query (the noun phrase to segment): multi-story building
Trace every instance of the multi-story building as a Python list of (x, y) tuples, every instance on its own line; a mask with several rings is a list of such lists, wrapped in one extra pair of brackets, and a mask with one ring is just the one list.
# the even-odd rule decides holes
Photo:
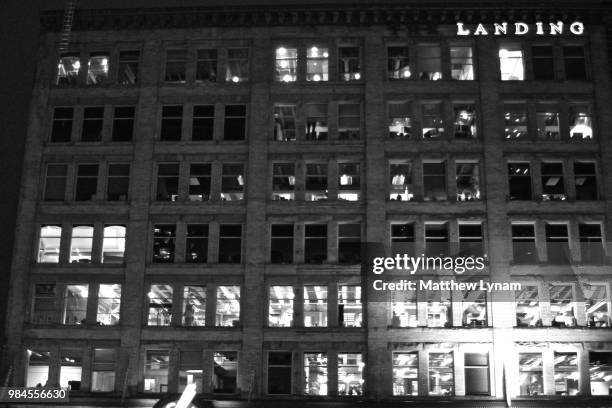
[[(63, 12), (44, 12), (37, 75), (30, 115), (7, 324), (15, 385), (58, 384), (86, 396), (126, 392), (130, 397), (178, 392), (194, 381), (200, 392), (218, 396), (266, 398), (484, 398), (610, 395), (612, 381), (611, 270), (612, 199), (611, 94), (605, 22), (611, 17), (603, 1), (582, 0), (492, 6), (470, 1), (450, 7), (430, 2), (400, 2), (383, 6), (315, 6), (117, 10), (77, 10), (68, 49), (59, 52)], [(360, 247), (361, 242), (380, 244), (388, 254), (408, 250), (411, 254), (485, 256), (487, 266), (472, 278), (493, 282), (520, 282), (518, 291), (388, 291), (386, 301), (367, 302)], [(514, 22), (526, 22), (527, 34), (515, 34)]]

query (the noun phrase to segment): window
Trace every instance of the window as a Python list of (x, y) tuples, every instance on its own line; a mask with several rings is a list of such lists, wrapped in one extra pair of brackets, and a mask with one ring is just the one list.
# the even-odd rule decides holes
[(591, 162), (581, 162), (575, 161), (574, 166), (576, 200), (597, 200), (598, 196), (597, 179), (595, 163)]
[(165, 284), (151, 284), (148, 296), (148, 319), (147, 326), (170, 326), (172, 318), (173, 296), (173, 287)]
[(196, 392), (200, 393), (201, 391), (203, 378), (202, 361), (202, 350), (180, 350), (180, 359), (178, 385), (178, 391), (183, 393), (187, 385), (191, 384), (195, 385)]
[(601, 226), (600, 224), (581, 224), (578, 225), (581, 251), (581, 259), (583, 264), (603, 264), (605, 255), (602, 237)]
[(132, 140), (133, 136), (135, 109), (134, 107), (115, 107), (114, 110), (113, 124), (111, 140), (114, 142), (128, 142)]
[(434, 395), (447, 396), (454, 395), (454, 360), (452, 352), (443, 352), (437, 353), (431, 352), (429, 355), (429, 395)]
[(50, 362), (50, 353), (47, 351), (36, 351), (27, 349), (28, 361), (26, 383), (26, 387), (34, 387), (40, 384), (41, 386), (48, 383), (49, 368)]
[(519, 358), (519, 395), (524, 396), (529, 396), (544, 395), (543, 380), (543, 367), (542, 354), (538, 352), (534, 353), (528, 352), (530, 353), (519, 353), (518, 360)]
[(306, 105), (306, 125), (305, 134), (306, 140), (327, 140), (328, 136), (328, 127), (327, 123), (328, 111), (328, 103), (310, 103)]
[(88, 288), (88, 284), (70, 284), (65, 287), (63, 303), (63, 308), (62, 321), (64, 325), (76, 325), (85, 324), (86, 320), (87, 310)]
[(425, 256), (438, 256), (442, 257), (450, 255), (449, 246), (449, 240), (448, 223), (425, 223)]
[(306, 81), (328, 81), (328, 71), (329, 73), (328, 61), (329, 55), (328, 48), (323, 48), (315, 46), (312, 46), (307, 49)]
[(304, 327), (327, 327), (328, 311), (328, 290), (327, 286), (307, 285), (309, 286), (304, 286), (304, 305), (303, 309), (304, 317)]
[(243, 164), (235, 163), (230, 164), (222, 164), (222, 172), (221, 197), (222, 201), (235, 201), (244, 199), (244, 191), (245, 179), (243, 175)]
[(342, 103), (338, 105), (338, 136), (339, 140), (359, 140), (360, 138), (361, 121), (360, 116), (360, 104), (356, 103)]
[(297, 48), (286, 48), (281, 46), (276, 48), (275, 55), (275, 80), (285, 82), (294, 82), (297, 78), (297, 73), (298, 53)]
[(189, 201), (207, 201), (210, 199), (211, 183), (211, 163), (192, 163), (190, 166), (189, 191)]
[(489, 363), (489, 358), (488, 353), (469, 353), (465, 352), (464, 357), (465, 387), (466, 395), (490, 395)]
[(269, 327), (292, 327), (293, 325), (294, 289), (290, 286), (271, 286), (269, 289), (269, 304), (268, 323)]
[(411, 110), (411, 104), (408, 102), (394, 102), (388, 104), (389, 116), (389, 139), (409, 139), (413, 136), (412, 131), (411, 119), (412, 115)]
[(559, 113), (558, 107), (556, 103), (548, 103), (542, 102), (536, 104), (536, 121), (538, 138), (542, 140), (560, 140)]
[(542, 189), (542, 200), (565, 200), (566, 198), (563, 173), (563, 163), (559, 162), (542, 162), (541, 165)]
[(108, 165), (107, 188), (107, 201), (126, 201), (128, 196), (130, 169), (130, 165), (128, 164), (113, 163)]
[(586, 66), (585, 51), (584, 46), (565, 46), (563, 49), (565, 72), (565, 78), (568, 80), (587, 80), (588, 78)]
[(214, 125), (215, 109), (214, 105), (195, 105), (193, 108), (192, 131), (192, 141), (208, 141), (213, 140), (214, 132)]
[(143, 391), (146, 393), (158, 393), (167, 392), (169, 364), (169, 350), (147, 350), (145, 360), (144, 376)]
[(574, 103), (569, 106), (569, 113), (568, 120), (569, 118), (570, 138), (577, 140), (584, 139), (592, 139), (593, 135), (592, 118), (590, 106), (587, 104)]
[(65, 164), (47, 164), (46, 175), (44, 197), (44, 201), (64, 201), (65, 197), (67, 176), (68, 166)]
[(539, 303), (538, 286), (534, 285), (522, 285), (521, 289), (515, 292), (516, 306), (516, 327), (541, 327), (542, 323)]
[(196, 79), (196, 81), (206, 81), (215, 82), (217, 78), (217, 49), (203, 49), (201, 50), (197, 50)]
[(91, 378), (91, 392), (112, 392), (115, 388), (115, 375), (117, 356), (117, 350), (110, 348), (94, 348), (93, 353), (93, 358)]
[(185, 254), (185, 261), (189, 263), (206, 263), (208, 258), (208, 243), (209, 227), (205, 224), (191, 224), (187, 226), (187, 230)]
[(246, 105), (226, 105), (225, 108), (224, 136), (224, 140), (229, 141), (239, 141), (245, 139), (246, 131)]
[(586, 317), (588, 327), (610, 327), (610, 320), (609, 301), (608, 299), (606, 285), (602, 284), (591, 284), (583, 283), (581, 286), (585, 301)]
[(178, 193), (179, 183), (179, 175), (180, 167), (179, 163), (162, 163), (158, 164), (157, 187), (157, 201), (176, 201), (179, 197)]
[(271, 252), (270, 257), (271, 263), (293, 263), (294, 241), (293, 235), (294, 233), (294, 228), (293, 224), (271, 224)]
[(34, 297), (31, 322), (34, 324), (50, 324), (57, 321), (57, 314), (55, 305), (56, 297), (56, 284), (51, 284), (43, 283), (34, 285)]
[(567, 224), (554, 224), (546, 223), (546, 239), (547, 247), (548, 263), (557, 264), (566, 264), (570, 263), (571, 256), (569, 247), (568, 228)]
[(442, 79), (441, 56), (440, 46), (438, 45), (423, 44), (418, 46), (417, 50), (418, 54), (417, 64), (418, 66), (419, 78), (423, 80), (437, 80)]
[(234, 351), (226, 351), (224, 352), (215, 352), (213, 355), (214, 368), (213, 369), (213, 379), (212, 384), (214, 393), (235, 393), (238, 391), (237, 384), (238, 352)]
[(326, 200), (328, 197), (328, 165), (323, 163), (306, 163), (305, 188), (305, 201), (313, 201)]
[(524, 56), (520, 44), (505, 44), (499, 50), (499, 54), (501, 78), (502, 81), (515, 80), (524, 80)]
[(291, 163), (273, 163), (272, 190), (272, 200), (295, 200), (295, 164)]
[(100, 284), (98, 292), (97, 315), (96, 320), (98, 325), (118, 325), (120, 321), (121, 293), (122, 288), (120, 284)]
[(391, 327), (395, 328), (402, 327), (418, 327), (417, 304), (417, 296), (416, 291), (393, 291), (391, 295), (392, 314), (391, 319)]
[(287, 395), (291, 394), (292, 364), (292, 352), (277, 351), (273, 352), (271, 350), (268, 354), (267, 389), (267, 393), (272, 395), (279, 394)]
[(360, 172), (360, 163), (338, 163), (338, 200), (357, 201), (361, 199)]
[(363, 396), (363, 385), (364, 381), (363, 376), (363, 371), (364, 365), (362, 355), (361, 353), (338, 353), (338, 395), (343, 396)]
[(454, 123), (454, 136), (458, 139), (474, 139), (478, 137), (477, 130), (477, 125), (476, 110), (474, 105), (464, 105), (462, 104), (453, 106), (455, 120)]
[(216, 320), (215, 325), (225, 327), (237, 327), (240, 323), (240, 286), (218, 286), (216, 292)]
[(530, 164), (525, 162), (514, 162), (512, 163), (508, 163), (508, 173), (509, 195), (509, 200), (532, 200), (532, 186), (531, 179)]
[(109, 53), (91, 53), (89, 58), (88, 65), (87, 81), (87, 85), (104, 85), (108, 80), (108, 71)]
[(238, 224), (221, 224), (219, 231), (219, 263), (241, 263), (241, 257), (242, 249), (241, 245), (242, 237), (242, 225)]
[(444, 161), (438, 162), (423, 162), (423, 185), (424, 199), (427, 201), (438, 201), (447, 199), (446, 186), (446, 166)]
[(473, 201), (481, 199), (480, 182), (480, 166), (478, 162), (456, 162), (456, 179), (457, 201)]
[(462, 293), (462, 325), (465, 327), (484, 327), (488, 326), (487, 319), (487, 314), (486, 293), (481, 290), (469, 290)]
[(60, 364), (59, 385), (63, 388), (67, 388), (71, 391), (79, 391), (81, 386), (83, 356), (79, 350), (61, 350), (60, 355)]
[(357, 285), (338, 285), (338, 325), (342, 327), (362, 327), (362, 313), (361, 290), (361, 286)]
[(414, 247), (415, 237), (414, 224), (410, 223), (404, 224), (391, 224), (391, 251), (393, 255), (398, 254), (414, 254)]
[(93, 242), (94, 227), (91, 225), (76, 225), (72, 227), (71, 246), (71, 250), (70, 263), (91, 263), (91, 258)]
[(459, 256), (476, 257), (481, 257), (485, 255), (483, 240), (482, 224), (480, 222), (476, 223), (458, 223), (459, 241)]
[(427, 291), (427, 327), (452, 327), (452, 317), (451, 294), (450, 290), (443, 290), (439, 291)]
[(571, 284), (567, 285), (563, 284), (549, 284), (550, 309), (552, 321), (551, 324), (554, 327), (575, 327), (577, 323), (574, 312), (575, 308), (573, 301), (573, 287)]
[(327, 353), (304, 353), (304, 394), (309, 395), (319, 395), (323, 396), (327, 395), (328, 389)]
[(474, 80), (474, 75), (473, 52), (472, 47), (468, 46), (451, 46), (450, 49), (451, 77), (455, 80)]
[(393, 396), (418, 396), (418, 352), (394, 352), (392, 357), (393, 377)]
[(119, 51), (118, 80), (119, 84), (126, 85), (133, 85), (138, 82), (139, 74), (139, 65), (140, 51), (129, 51)]
[(56, 79), (56, 85), (61, 86), (72, 86), (77, 84), (80, 70), (81, 67), (79, 53), (70, 53), (68, 54), (63, 54), (60, 58), (58, 65), (58, 69)]
[(85, 107), (82, 128), (81, 141), (86, 142), (98, 142), (102, 140), (102, 135), (104, 111), (104, 107)]
[(227, 49), (226, 81), (235, 83), (249, 81), (249, 48), (235, 48), (233, 49)]
[(165, 81), (168, 82), (185, 82), (186, 76), (186, 60), (187, 54), (186, 50), (182, 49), (172, 49), (166, 51), (166, 58)]
[(429, 103), (423, 103), (421, 107), (422, 109), (422, 135), (425, 139), (441, 137), (443, 136), (445, 131), (444, 122), (443, 105), (439, 102), (433, 102)]
[(152, 263), (170, 263), (174, 262), (175, 249), (176, 231), (175, 225), (168, 225), (158, 224), (154, 226), (153, 251)]
[(577, 395), (580, 391), (579, 384), (580, 372), (579, 374), (577, 353), (573, 352), (554, 352), (554, 368), (555, 390), (555, 395)]
[(39, 241), (37, 263), (59, 263), (59, 255), (61, 239), (62, 227), (58, 225), (42, 225), (40, 229), (40, 234)]
[(411, 74), (409, 63), (410, 58), (409, 55), (409, 48), (405, 46), (391, 46), (387, 48), (388, 60), (388, 79), (406, 79), (410, 78)]
[(605, 352), (589, 351), (589, 366), (591, 395), (605, 395), (607, 396), (612, 395), (612, 386), (609, 380), (612, 375), (612, 352)]
[(410, 201), (414, 199), (414, 189), (412, 175), (413, 165), (411, 161), (392, 161), (389, 165), (390, 186), (389, 187), (389, 200), (394, 201)]
[(361, 224), (338, 224), (338, 262), (342, 264), (358, 264), (361, 259)]
[(124, 262), (126, 235), (126, 227), (122, 225), (110, 225), (104, 227), (104, 231), (102, 247), (102, 263), (110, 263), (119, 264)]
[(555, 79), (554, 69), (553, 46), (541, 45), (539, 46), (532, 46), (532, 50), (533, 78), (536, 80), (551, 80)]
[(206, 320), (206, 302), (207, 298), (206, 290), (206, 286), (198, 286), (191, 285), (184, 286), (183, 297), (182, 326), (205, 326)]
[(274, 104), (274, 140), (279, 141), (296, 141), (296, 105), (288, 105)]
[(528, 224), (512, 223), (512, 236), (513, 258), (515, 264), (533, 264), (537, 263), (538, 257), (536, 245), (535, 230), (535, 226), (532, 224)]
[(361, 79), (360, 54), (360, 48), (355, 46), (353, 47), (338, 47), (338, 59), (339, 81), (352, 81)]
[(174, 106), (162, 106), (162, 115), (160, 139), (162, 141), (180, 141), (182, 136), (182, 125), (183, 107), (179, 105)]
[(324, 263), (327, 259), (327, 224), (306, 224), (305, 227), (304, 260), (305, 263)]
[(77, 174), (75, 194), (75, 201), (88, 201), (96, 199), (98, 172), (98, 164), (79, 164), (77, 167)]
[(528, 130), (527, 113), (526, 107), (524, 103), (504, 103), (504, 137), (508, 140), (523, 140), (529, 138)]
[(73, 119), (74, 109), (67, 107), (54, 108), (54, 113), (51, 133), (50, 140), (51, 143), (61, 143), (70, 142), (71, 138)]

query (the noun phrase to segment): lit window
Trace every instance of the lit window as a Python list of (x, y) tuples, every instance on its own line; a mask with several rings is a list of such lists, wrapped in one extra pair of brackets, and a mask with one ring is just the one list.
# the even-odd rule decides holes
[(322, 103), (316, 104), (310, 103), (312, 104), (306, 104), (306, 127), (305, 132), (306, 140), (327, 140), (328, 136), (328, 126), (327, 122), (328, 114), (328, 107), (327, 103)]
[(361, 224), (338, 224), (338, 262), (345, 264), (358, 264), (361, 259)]
[(451, 294), (450, 290), (443, 290), (439, 291), (427, 291), (427, 327), (452, 327), (452, 317)]
[(363, 375), (364, 364), (362, 354), (360, 353), (338, 353), (338, 395), (343, 396), (363, 396), (363, 386), (364, 382)]
[(412, 175), (413, 165), (411, 161), (392, 161), (389, 165), (389, 175), (390, 179), (389, 194), (389, 200), (402, 201), (410, 201), (414, 199), (414, 189)]
[(164, 225), (158, 224), (154, 226), (153, 239), (153, 248), (152, 263), (170, 263), (174, 262), (175, 249), (176, 231), (175, 225)]
[(56, 85), (61, 86), (65, 86), (76, 85), (78, 81), (79, 72), (81, 67), (79, 55), (78, 53), (71, 53), (69, 54), (65, 54), (61, 56), (58, 65), (58, 69), (56, 79)]
[(457, 201), (473, 201), (481, 199), (480, 180), (480, 166), (478, 162), (456, 162), (456, 179)]
[(216, 320), (215, 325), (225, 327), (237, 327), (240, 323), (240, 286), (218, 286), (216, 293)]
[(542, 200), (566, 200), (563, 171), (563, 162), (541, 162), (542, 192)]
[(329, 70), (328, 65), (329, 53), (327, 48), (324, 48), (315, 46), (307, 47), (307, 61), (306, 80), (315, 82), (320, 81), (328, 81), (328, 74)]
[(547, 223), (545, 228), (547, 249), (548, 259), (548, 263), (555, 264), (569, 264), (571, 258), (569, 246), (568, 227), (566, 224), (553, 224)]
[(296, 141), (296, 124), (295, 120), (296, 116), (296, 105), (284, 105), (276, 104), (274, 107), (274, 140), (279, 141)]
[(313, 395), (326, 396), (328, 391), (327, 353), (304, 353), (304, 394), (309, 395)]
[(422, 103), (422, 136), (426, 139), (439, 137), (443, 136), (445, 131), (444, 124), (444, 120), (443, 107), (442, 103), (436, 102), (430, 103)]
[(581, 257), (582, 263), (589, 264), (603, 264), (605, 257), (604, 246), (603, 246), (601, 226), (600, 224), (581, 224), (578, 225), (581, 251)]
[(187, 225), (187, 231), (185, 251), (185, 261), (189, 263), (206, 263), (208, 258), (208, 243), (209, 227), (205, 224), (201, 225), (195, 224)]
[(504, 137), (508, 140), (521, 140), (529, 138), (528, 132), (527, 111), (524, 103), (504, 103)]
[(476, 257), (480, 257), (485, 256), (484, 249), (482, 225), (479, 221), (478, 223), (458, 223), (459, 256)]
[(361, 80), (360, 55), (360, 47), (338, 47), (338, 54), (339, 79), (343, 81)]
[(139, 75), (139, 65), (140, 51), (120, 51), (119, 55), (118, 74), (118, 80), (119, 84), (126, 85), (133, 85), (137, 83)]
[(295, 200), (295, 165), (292, 163), (273, 163), (272, 190), (272, 200)]
[(182, 127), (183, 107), (179, 105), (175, 106), (162, 106), (162, 114), (160, 138), (161, 141), (180, 141), (182, 136)]
[(487, 320), (487, 313), (486, 294), (484, 291), (474, 290), (470, 290), (462, 292), (462, 325), (466, 327), (485, 327), (488, 325)]
[(585, 50), (583, 46), (565, 46), (563, 49), (565, 72), (566, 79), (571, 80), (587, 80), (588, 76), (586, 67)]
[(166, 55), (165, 82), (185, 82), (186, 76), (186, 60), (187, 54), (186, 50), (182, 49), (177, 49), (173, 50), (167, 50)]
[(241, 257), (242, 249), (241, 245), (242, 241), (242, 225), (238, 224), (221, 224), (219, 228), (219, 256), (218, 263), (241, 263)]
[(213, 49), (204, 49), (202, 50), (197, 50), (196, 78), (196, 81), (206, 81), (215, 82), (217, 78), (217, 50)]
[(145, 364), (143, 376), (143, 391), (146, 393), (161, 393), (167, 391), (169, 364), (170, 357), (168, 350), (146, 350)]
[(476, 110), (474, 105), (453, 105), (454, 115), (454, 137), (460, 139), (473, 139), (478, 137), (477, 130), (477, 119)]
[(267, 393), (271, 395), (280, 394), (287, 395), (291, 394), (292, 376), (292, 352), (277, 351), (275, 352), (269, 351), (268, 356), (267, 385)]
[(612, 377), (612, 352), (605, 352), (589, 351), (589, 367), (590, 381), (591, 395), (603, 395), (607, 396), (612, 395), (612, 384), (610, 380)]
[(338, 325), (344, 327), (362, 327), (362, 317), (361, 286), (357, 285), (338, 285)]
[(33, 387), (42, 386), (48, 383), (50, 360), (50, 353), (47, 351), (36, 351), (27, 349), (28, 361), (26, 381), (26, 387)]
[(590, 110), (590, 106), (587, 104), (572, 104), (569, 108), (569, 113), (568, 120), (569, 118), (570, 138), (573, 139), (593, 139), (592, 117)]
[(71, 391), (79, 391), (81, 386), (83, 357), (78, 350), (61, 350), (60, 357), (60, 371), (59, 386), (63, 388), (67, 388)]
[(66, 285), (63, 302), (63, 307), (62, 322), (66, 325), (78, 325), (85, 324), (86, 320), (87, 310), (88, 288), (88, 284), (74, 284), (70, 285)]
[(327, 286), (304, 286), (304, 303), (303, 307), (304, 319), (304, 327), (327, 327), (328, 311), (328, 290)]
[(43, 225), (40, 229), (39, 245), (38, 250), (38, 263), (59, 263), (59, 255), (61, 238), (62, 228), (58, 225)]
[(117, 358), (117, 350), (109, 348), (106, 349), (98, 348), (93, 349), (93, 358), (91, 378), (91, 392), (112, 392), (115, 388), (115, 374)]
[(533, 76), (535, 80), (551, 80), (555, 79), (554, 68), (553, 46), (532, 46), (531, 53), (532, 51), (532, 58)]
[(72, 227), (71, 246), (71, 250), (70, 263), (87, 263), (91, 262), (91, 258), (93, 241), (94, 227), (90, 225), (78, 225)]
[(394, 352), (392, 357), (393, 377), (393, 396), (418, 396), (418, 352)]
[(411, 116), (412, 118), (411, 105), (409, 102), (388, 103), (389, 117), (389, 139), (408, 139), (412, 137), (412, 127)]
[(361, 177), (360, 172), (360, 163), (338, 163), (338, 200), (355, 201), (361, 200), (361, 186), (360, 181)]
[(542, 140), (560, 140), (559, 111), (558, 107), (556, 103), (536, 103), (536, 121), (538, 138)]
[(297, 71), (298, 53), (296, 48), (286, 48), (281, 46), (276, 48), (275, 55), (275, 81), (290, 82), (296, 81), (297, 77)]
[(232, 164), (224, 163), (222, 167), (221, 194), (221, 201), (238, 201), (244, 199), (245, 180), (244, 171), (244, 165), (239, 163), (230, 163)]
[(429, 395), (449, 396), (454, 395), (454, 357), (452, 352), (444, 352), (437, 353), (431, 352), (429, 355)]
[(360, 104), (355, 104), (343, 103), (338, 105), (338, 136), (339, 140), (359, 140), (360, 136), (361, 123)]
[(112, 163), (108, 165), (107, 188), (107, 201), (126, 201), (128, 196), (129, 184), (130, 168), (129, 164)]
[(73, 117), (74, 109), (67, 107), (60, 107), (58, 108), (54, 108), (54, 112), (51, 135), (50, 140), (51, 143), (63, 143), (70, 142), (71, 138), (73, 121)]
[(289, 286), (271, 286), (269, 289), (269, 304), (268, 323), (269, 327), (292, 327), (293, 323), (294, 291), (293, 287)]
[(590, 327), (610, 327), (610, 320), (609, 301), (607, 293), (606, 285), (602, 284), (584, 284), (580, 285), (584, 295), (587, 324)]
[(102, 263), (123, 263), (125, 253), (126, 231), (126, 227), (121, 225), (104, 226), (104, 233), (102, 247)]
[(34, 284), (34, 294), (33, 311), (31, 321), (34, 324), (49, 324), (57, 322), (57, 314), (55, 306), (56, 298), (56, 285), (44, 283), (45, 284)]
[(246, 135), (246, 105), (226, 105), (225, 108), (224, 135), (223, 140), (230, 141), (235, 141), (244, 140)]
[(501, 77), (501, 81), (516, 80), (524, 80), (524, 54), (519, 44), (508, 44), (499, 49), (499, 54)]
[(448, 256), (450, 252), (449, 243), (449, 238), (448, 223), (425, 223), (425, 255), (428, 256), (441, 257)]
[(81, 141), (86, 142), (98, 142), (102, 140), (102, 136), (104, 112), (104, 107), (85, 107), (82, 126)]
[(418, 45), (417, 54), (418, 52), (417, 66), (418, 64), (419, 79), (426, 80), (442, 80), (441, 57), (440, 45)]
[(113, 124), (111, 140), (115, 142), (128, 142), (132, 140), (134, 127), (135, 107), (115, 107), (114, 110)]
[(249, 48), (236, 48), (234, 49), (227, 49), (226, 81), (235, 83), (244, 82), (249, 80)]
[(235, 393), (238, 391), (237, 384), (238, 356), (238, 352), (234, 351), (227, 351), (223, 352), (214, 352), (213, 357), (214, 364), (213, 371), (213, 379), (212, 384), (214, 393)]
[(190, 163), (189, 190), (189, 201), (207, 201), (210, 199), (211, 185), (211, 163)]
[(465, 388), (466, 395), (490, 395), (489, 357), (487, 352), (477, 353), (466, 353), (464, 355)]
[(108, 53), (91, 53), (88, 63), (87, 85), (103, 85), (107, 82), (108, 78), (109, 62), (109, 57)]
[(202, 362), (202, 350), (180, 350), (180, 360), (178, 382), (178, 392), (183, 393), (187, 385), (194, 384), (197, 394), (202, 392), (203, 377)]
[(414, 254), (414, 247), (415, 239), (414, 224), (410, 223), (404, 224), (391, 224), (391, 250), (393, 255), (398, 254)]
[(213, 140), (214, 130), (214, 113), (215, 109), (214, 105), (197, 105), (193, 107), (192, 132), (192, 141), (208, 141)]
[(148, 315), (147, 326), (170, 326), (172, 318), (173, 296), (173, 287), (165, 284), (151, 284), (149, 293), (147, 294), (148, 300)]
[(533, 264), (537, 263), (538, 256), (536, 247), (535, 228), (534, 224), (528, 224), (512, 223), (512, 236), (513, 258), (515, 264)]
[(271, 224), (271, 252), (270, 257), (271, 263), (293, 263), (294, 240), (293, 238), (294, 228), (293, 224)]
[(447, 199), (446, 184), (446, 165), (444, 161), (439, 162), (423, 162), (423, 187), (424, 199), (427, 201), (442, 201)]
[(324, 263), (327, 259), (327, 224), (306, 224), (304, 229), (305, 231), (304, 256), (304, 262), (308, 264), (317, 263)]
[(120, 284), (100, 284), (98, 292), (97, 317), (96, 318), (97, 324), (102, 325), (118, 325), (120, 321), (121, 293), (122, 288)]
[(411, 72), (409, 64), (410, 57), (409, 56), (409, 48), (405, 46), (392, 46), (387, 48), (388, 60), (388, 79), (407, 79), (411, 77)]
[(508, 163), (508, 173), (509, 195), (509, 200), (532, 200), (532, 187), (530, 167), (530, 163), (518, 162)]
[(534, 285), (522, 285), (521, 289), (515, 292), (516, 306), (516, 327), (542, 327), (542, 322), (539, 301), (538, 287)]
[(451, 46), (450, 49), (451, 77), (456, 80), (474, 80), (473, 51), (471, 46)]
[(580, 373), (578, 367), (578, 360), (577, 353), (573, 352), (554, 352), (554, 368), (555, 394), (558, 395), (571, 396), (578, 395), (580, 391), (579, 378), (580, 380)]
[(574, 162), (575, 187), (576, 195), (576, 200), (597, 200), (598, 198), (597, 176), (595, 163), (591, 162), (578, 162)]
[(305, 190), (305, 201), (313, 201), (326, 200), (328, 197), (328, 165), (323, 163), (306, 163)]
[(190, 285), (184, 287), (183, 296), (183, 302), (182, 325), (185, 326), (205, 326), (206, 320), (206, 286), (196, 286)]
[(573, 302), (573, 285), (550, 284), (549, 287), (550, 309), (552, 319), (551, 324), (554, 327), (576, 327), (576, 319), (574, 314), (575, 306)]
[(44, 201), (64, 201), (65, 197), (68, 166), (65, 164), (47, 164), (44, 197)]
[(391, 320), (391, 326), (395, 328), (402, 327), (418, 327), (417, 304), (417, 296), (416, 291), (392, 291), (391, 296), (392, 313)]
[(529, 396), (544, 395), (543, 380), (543, 365), (542, 354), (538, 352), (536, 353), (519, 353), (519, 395), (524, 396)]
[(178, 200), (179, 176), (180, 167), (179, 163), (164, 163), (158, 164), (157, 185), (157, 201), (174, 201)]

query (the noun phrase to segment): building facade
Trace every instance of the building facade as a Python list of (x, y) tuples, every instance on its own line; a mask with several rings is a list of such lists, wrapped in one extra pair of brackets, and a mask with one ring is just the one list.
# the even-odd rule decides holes
[[(181, 391), (193, 381), (202, 393), (231, 398), (490, 398), (579, 397), (609, 395), (612, 388), (611, 269), (612, 202), (611, 98), (606, 22), (611, 16), (602, 1), (513, 7), (464, 4), (453, 7), (413, 2), (408, 5), (114, 10), (77, 10), (68, 48), (60, 52), (62, 12), (43, 13), (37, 74), (30, 115), (7, 322), (14, 385), (62, 385), (76, 395), (155, 395)], [(387, 291), (385, 300), (369, 301), (361, 269), (361, 242), (381, 244), (388, 256), (399, 252), (430, 256), (483, 256), (487, 266), (469, 279), (523, 284), (521, 290), (500, 292), (448, 290)], [(517, 35), (514, 22), (522, 22), (529, 32)], [(439, 274), (423, 271), (418, 278), (438, 278)]]

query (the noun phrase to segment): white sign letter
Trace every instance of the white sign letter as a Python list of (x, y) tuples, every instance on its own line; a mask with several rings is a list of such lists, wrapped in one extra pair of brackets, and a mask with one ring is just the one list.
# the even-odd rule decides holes
[(573, 34), (578, 35), (582, 35), (584, 32), (584, 27), (583, 23), (579, 22), (575, 22), (570, 25), (570, 30)]
[(522, 35), (526, 34), (529, 30), (529, 28), (527, 24), (523, 22), (518, 22), (516, 23), (515, 24), (515, 35)]
[(477, 28), (474, 32), (474, 34), (475, 36), (480, 35), (488, 35), (488, 33), (482, 24), (478, 24)]
[(499, 35), (503, 34), (506, 35), (507, 33), (507, 22), (504, 22), (500, 24), (494, 22), (494, 26), (495, 30), (494, 35)]
[(466, 36), (470, 34), (470, 30), (468, 29), (464, 29), (463, 24), (464, 23), (458, 22), (457, 25), (457, 35), (464, 36)]
[(562, 21), (558, 21), (555, 25), (555, 23), (549, 23), (550, 27), (550, 34), (553, 35), (562, 34), (563, 32), (563, 23)]

